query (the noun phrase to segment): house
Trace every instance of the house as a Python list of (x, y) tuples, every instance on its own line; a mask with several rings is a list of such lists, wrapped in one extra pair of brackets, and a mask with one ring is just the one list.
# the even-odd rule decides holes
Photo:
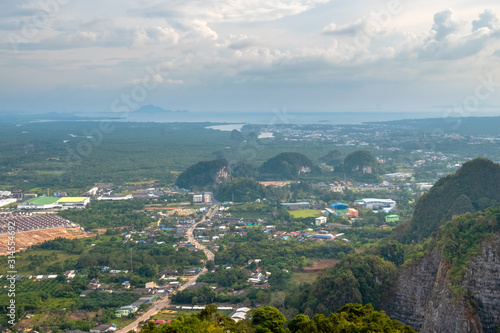
[(239, 320), (243, 320), (245, 319), (248, 312), (252, 310), (251, 309), (246, 307), (244, 307), (236, 310), (235, 311), (230, 317), (232, 319), (236, 321), (237, 323)]
[(101, 286), (101, 284), (99, 283), (95, 283), (90, 285), (92, 290), (96, 290), (100, 288)]
[(357, 210), (353, 208), (349, 208), (348, 210), (347, 217), (350, 218), (357, 218), (359, 217), (359, 213), (358, 210)]
[(130, 305), (128, 306), (123, 306), (116, 310), (115, 311), (115, 316), (118, 318), (125, 317), (129, 315), (131, 313), (137, 312), (138, 308), (138, 307)]
[(312, 238), (317, 239), (330, 240), (334, 239), (333, 235), (329, 234), (316, 234), (312, 236)]
[(319, 226), (326, 223), (327, 222), (327, 218), (325, 216), (321, 216), (316, 218), (315, 219), (315, 225), (318, 226)]
[(122, 283), (123, 288), (127, 289), (131, 288), (129, 287), (131, 286), (129, 281), (126, 281)]
[(198, 271), (199, 273), (201, 269), (199, 268), (194, 268), (190, 269), (186, 269), (183, 271), (183, 275), (188, 276), (193, 276), (197, 274), (198, 274)]
[(157, 286), (156, 282), (149, 282), (145, 284), (145, 288), (150, 289), (158, 288), (157, 287)]
[(75, 271), (76, 270), (70, 270), (72, 271), (68, 271), (64, 272), (64, 276), (68, 279), (72, 279), (76, 276)]
[(370, 198), (366, 198), (361, 200), (360, 204), (363, 208), (368, 209), (387, 209), (391, 210), (396, 207), (396, 203), (394, 200), (390, 199), (382, 199)]
[(399, 215), (387, 215), (385, 218), (386, 223), (395, 222), (399, 222)]
[(114, 331), (116, 330), (116, 327), (114, 325), (110, 324), (104, 324), (97, 326), (90, 330), (90, 333), (102, 333)]

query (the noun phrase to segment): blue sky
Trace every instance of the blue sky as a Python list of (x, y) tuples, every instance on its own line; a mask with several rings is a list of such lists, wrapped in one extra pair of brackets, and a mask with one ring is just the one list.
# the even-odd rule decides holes
[(124, 96), (129, 96), (128, 107), (145, 104), (155, 104), (167, 109), (185, 109), (195, 111), (264, 111), (280, 108), (296, 111), (337, 111), (442, 112), (454, 105), (464, 104), (469, 112), (500, 112), (500, 2), (488, 0), (435, 1), (321, 0), (173, 0), (169, 1), (139, 0), (76, 1), (72, 0), (19, 0), (0, 2), (0, 110), (76, 112), (80, 111), (103, 112), (117, 111), (124, 102)]

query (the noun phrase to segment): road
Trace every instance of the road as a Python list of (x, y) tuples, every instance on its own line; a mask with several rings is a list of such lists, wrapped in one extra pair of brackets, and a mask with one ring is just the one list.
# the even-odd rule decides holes
[[(154, 302), (147, 312), (146, 312), (139, 317), (132, 323), (116, 332), (124, 333), (138, 328), (139, 322), (148, 320), (152, 316), (159, 312), (164, 308), (171, 304), (171, 300), (168, 297), (161, 300)], [(215, 206), (206, 213), (198, 223), (192, 224), (186, 233), (188, 240), (191, 244), (195, 245), (198, 250), (203, 250), (209, 260), (214, 260), (214, 254), (206, 248), (196, 241), (193, 235), (194, 230), (198, 224), (205, 222), (208, 215), (210, 219), (217, 208), (217, 206)], [(185, 289), (195, 283), (198, 277), (206, 273), (207, 269), (204, 267), (197, 275), (192, 277), (183, 285), (179, 288), (177, 292), (181, 291)]]

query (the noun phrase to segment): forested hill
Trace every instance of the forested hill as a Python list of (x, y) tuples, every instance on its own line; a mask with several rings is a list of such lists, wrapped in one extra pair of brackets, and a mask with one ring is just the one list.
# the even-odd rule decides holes
[(228, 161), (224, 159), (218, 159), (216, 160), (199, 162), (191, 166), (177, 177), (176, 185), (182, 188), (200, 187), (201, 188), (208, 186), (215, 186), (229, 179), (231, 171)]
[(500, 200), (500, 165), (496, 164), (488, 159), (478, 158), (464, 164), (456, 173), (447, 176), (439, 180), (428, 193), (424, 195), (417, 201), (414, 212), (414, 215), (407, 229), (398, 236), (401, 241), (408, 242), (415, 240), (421, 240), (429, 236), (434, 232), (438, 230), (443, 223), (449, 220), (455, 215), (459, 215), (468, 212), (472, 212), (485, 210), (486, 208), (499, 206)]
[(282, 153), (264, 162), (259, 171), (260, 171), (261, 176), (284, 179), (297, 179), (300, 173), (308, 173), (316, 170), (316, 167), (311, 160), (302, 154), (298, 153), (288, 152), (286, 153)]
[(365, 173), (376, 173), (378, 168), (378, 162), (376, 158), (369, 152), (365, 150), (359, 150), (361, 151), (356, 151), (350, 154), (344, 159), (343, 164), (344, 171), (348, 174)]

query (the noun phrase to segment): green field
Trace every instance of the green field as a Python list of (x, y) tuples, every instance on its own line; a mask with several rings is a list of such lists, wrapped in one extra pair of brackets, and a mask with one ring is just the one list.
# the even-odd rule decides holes
[[(40, 274), (37, 268), (43, 263), (43, 266), (46, 267), (52, 265), (56, 263), (63, 263), (67, 260), (73, 261), (77, 261), (79, 256), (76, 254), (68, 254), (63, 251), (51, 250), (28, 250), (28, 251), (16, 254), (16, 269), (19, 275), (29, 275)], [(5, 256), (1, 256), (0, 261), (3, 267), (7, 267), (6, 263), (7, 257)]]
[(36, 197), (25, 201), (25, 204), (30, 203), (30, 204), (41, 205), (47, 205), (52, 204), (56, 202), (62, 198), (54, 197)]
[(136, 320), (134, 317), (133, 319), (127, 318), (116, 318), (112, 320), (111, 323), (116, 325), (118, 328), (119, 329), (125, 327), (130, 324)]
[(320, 272), (296, 272), (298, 273), (293, 273), (291, 280), (292, 284), (297, 285), (307, 283), (313, 283), (317, 278)]
[(290, 215), (291, 215), (295, 218), (300, 218), (317, 217), (321, 216), (321, 210), (317, 210), (310, 209), (306, 210), (301, 210), (293, 211), (289, 211)]
[(61, 175), (65, 173), (65, 171), (61, 170), (36, 170), (36, 173), (39, 175)]

